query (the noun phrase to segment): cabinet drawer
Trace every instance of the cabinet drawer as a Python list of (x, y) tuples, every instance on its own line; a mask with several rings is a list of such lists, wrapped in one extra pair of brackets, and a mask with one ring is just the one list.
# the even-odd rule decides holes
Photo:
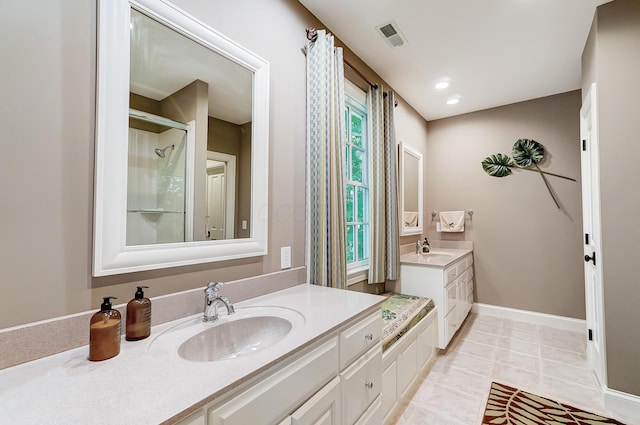
[(466, 258), (466, 268), (470, 268), (473, 264), (473, 255), (474, 254), (470, 255)]
[(382, 378), (382, 351), (379, 343), (367, 353), (355, 362), (345, 371), (341, 374), (343, 390), (342, 392), (343, 422), (346, 425), (352, 425), (380, 394)]
[(381, 337), (382, 329), (383, 328), (381, 311), (376, 312), (340, 333), (340, 371), (345, 368), (357, 357), (379, 342)]
[(327, 425), (338, 424), (340, 421), (341, 405), (340, 378), (336, 377), (291, 415), (291, 425)]
[(457, 285), (458, 284), (454, 283), (445, 288), (446, 293), (446, 297), (445, 302), (446, 303), (445, 310), (445, 315), (448, 315), (453, 309), (456, 305), (457, 299)]
[(444, 284), (445, 286), (454, 281), (458, 275), (458, 269), (457, 264), (455, 264), (445, 269), (444, 274)]
[(258, 423), (277, 423), (294, 409), (308, 399), (328, 382), (337, 375), (338, 353), (337, 338), (333, 338), (282, 369), (273, 374), (233, 399), (219, 407), (210, 409), (208, 413), (208, 425), (242, 425)]
[(383, 425), (383, 417), (382, 402), (381, 400), (382, 396), (380, 395), (372, 404), (370, 408), (366, 411), (356, 423), (355, 425)]

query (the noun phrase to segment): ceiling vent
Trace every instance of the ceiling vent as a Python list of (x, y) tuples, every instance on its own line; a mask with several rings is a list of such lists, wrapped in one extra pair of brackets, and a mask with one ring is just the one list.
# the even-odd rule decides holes
[(400, 31), (398, 25), (393, 21), (377, 26), (376, 28), (388, 44), (392, 47), (399, 47), (405, 45), (407, 42), (405, 38)]

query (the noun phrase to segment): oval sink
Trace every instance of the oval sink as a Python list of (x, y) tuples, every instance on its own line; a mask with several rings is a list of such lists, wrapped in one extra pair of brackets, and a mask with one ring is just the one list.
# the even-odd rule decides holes
[(214, 322), (203, 322), (200, 314), (176, 321), (154, 336), (148, 343), (147, 352), (154, 357), (173, 358), (196, 362), (233, 361), (270, 349), (278, 349), (280, 343), (284, 343), (304, 329), (306, 321), (304, 316), (296, 310), (280, 306), (253, 306), (236, 306), (236, 313), (228, 316), (225, 311), (220, 311), (220, 318)]
[(223, 323), (201, 332), (190, 338), (180, 345), (177, 353), (183, 358), (191, 361), (202, 362), (224, 360), (249, 355), (280, 342), (292, 330), (292, 323), (285, 319), (273, 316), (259, 316), (257, 317), (248, 317)]

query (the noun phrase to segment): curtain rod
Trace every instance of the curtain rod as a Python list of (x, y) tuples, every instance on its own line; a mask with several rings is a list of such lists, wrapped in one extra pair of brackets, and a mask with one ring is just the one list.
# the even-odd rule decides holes
[[(373, 83), (361, 72), (355, 67), (351, 64), (345, 59), (343, 58), (344, 63), (356, 73), (360, 78), (371, 86), (375, 91), (379, 88), (378, 84)], [(312, 42), (316, 42), (318, 35), (316, 29), (312, 28), (306, 28), (307, 39)]]

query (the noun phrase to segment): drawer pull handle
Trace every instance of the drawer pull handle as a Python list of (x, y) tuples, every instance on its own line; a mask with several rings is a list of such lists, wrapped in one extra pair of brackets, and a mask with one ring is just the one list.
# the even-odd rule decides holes
[(371, 333), (367, 333), (364, 335), (365, 339), (365, 340), (372, 341), (373, 339), (373, 334)]
[(365, 384), (365, 387), (370, 390), (373, 389), (373, 382), (369, 381), (368, 380)]

